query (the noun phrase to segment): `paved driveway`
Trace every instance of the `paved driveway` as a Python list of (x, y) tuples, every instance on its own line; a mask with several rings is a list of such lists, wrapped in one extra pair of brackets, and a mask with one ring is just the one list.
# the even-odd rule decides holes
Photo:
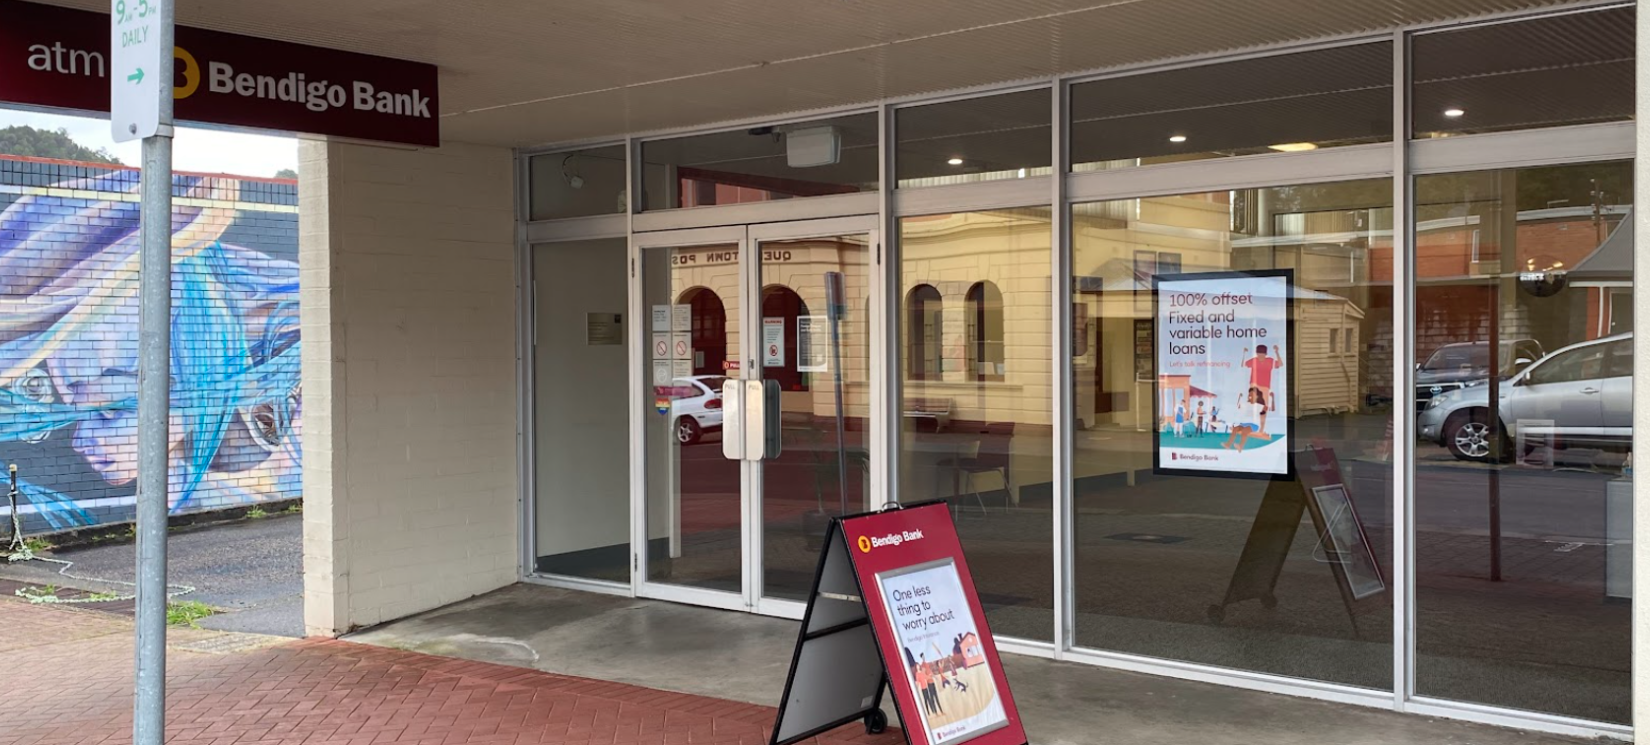
[[(302, 518), (298, 515), (279, 515), (259, 519), (175, 530), (168, 537), (169, 583), (197, 588), (181, 599), (197, 600), (224, 612), (200, 621), (203, 628), (294, 637), (303, 637), (302, 574)], [(74, 563), (68, 571), (76, 577), (131, 582), (135, 574), (135, 544), (129, 542), (55, 551), (49, 556)], [(8, 566), (0, 560), (0, 578), (40, 585), (47, 584), (96, 591), (129, 591), (130, 587), (61, 576), (60, 565), (36, 562)], [(130, 603), (107, 604), (108, 609), (129, 611)]]
[[(773, 708), (332, 640), (291, 641), (267, 636), (183, 629), (168, 641), (168, 745), (459, 745), (477, 743), (765, 745)], [(7, 660), (0, 681), (0, 745), (73, 745), (130, 741), (132, 631), (129, 619), (99, 612), (34, 605), (12, 598), (0, 598), (0, 658)], [(820, 745), (893, 745), (904, 740), (895, 732), (868, 738), (859, 727), (846, 727), (817, 740)]]

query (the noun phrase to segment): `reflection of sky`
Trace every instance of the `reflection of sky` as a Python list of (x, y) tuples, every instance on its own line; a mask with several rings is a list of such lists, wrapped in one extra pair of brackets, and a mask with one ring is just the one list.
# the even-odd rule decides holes
[[(34, 196), (21, 198), (0, 214), (0, 442), (36, 442), (54, 432), (73, 429), (73, 448), (109, 484), (129, 484), (136, 476), (138, 203), (97, 201), (75, 210), (76, 201)], [(218, 240), (237, 215), (234, 210), (181, 206), (173, 216), (171, 503), (174, 510), (191, 505), (236, 425), (249, 430), (267, 446), (255, 458), (289, 466), (290, 474), (275, 476), (296, 494), (298, 349), (297, 265)], [(91, 521), (66, 495), (25, 482), (20, 489), (54, 529)], [(61, 186), (102, 191), (135, 191), (136, 173), (118, 172)], [(173, 185), (187, 194), (201, 179), (177, 176)]]

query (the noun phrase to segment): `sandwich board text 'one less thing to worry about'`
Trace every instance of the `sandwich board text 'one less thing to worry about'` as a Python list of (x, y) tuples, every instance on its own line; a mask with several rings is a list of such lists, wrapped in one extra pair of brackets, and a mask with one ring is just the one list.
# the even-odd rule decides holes
[(861, 719), (873, 733), (887, 723), (880, 710), (882, 687), (889, 686), (906, 741), (915, 745), (1025, 745), (1027, 740), (946, 504), (938, 502), (836, 519), (831, 521), (773, 734), (773, 745), (792, 743)]

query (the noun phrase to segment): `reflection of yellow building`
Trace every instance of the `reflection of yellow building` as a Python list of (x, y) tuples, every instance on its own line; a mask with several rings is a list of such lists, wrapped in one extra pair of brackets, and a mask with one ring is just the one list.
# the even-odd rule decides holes
[(1295, 270), (1292, 348), (1287, 359), (1294, 378), (1290, 410), (1302, 416), (1357, 410), (1362, 397), (1360, 331), (1365, 313), (1353, 300), (1338, 293), (1357, 283), (1359, 270), (1350, 270), (1342, 249), (1338, 274), (1321, 266), (1332, 252), (1305, 251), (1300, 246), (1315, 243), (1340, 248), (1363, 239), (1347, 222), (1357, 219), (1344, 213), (1287, 215), (1295, 221), (1281, 221), (1277, 214), (1259, 223), (1284, 222), (1284, 235), (1245, 236), (1234, 232), (1245, 205), (1233, 203), (1231, 192), (1212, 193), (1078, 205), (1073, 216), (1075, 408), (1079, 426), (1150, 426), (1156, 340), (1153, 319), (1152, 279), (1156, 275), (1251, 269), (1290, 268)]
[[(861, 419), (869, 416), (869, 353), (868, 250), (862, 235), (764, 242), (757, 249), (761, 254), (761, 321), (778, 327), (777, 339), (765, 331), (762, 343), (746, 348), (740, 334), (739, 258), (736, 246), (718, 246), (676, 249), (671, 252), (671, 302), (690, 307), (693, 319), (693, 373), (699, 375), (722, 375), (732, 364), (761, 366), (764, 378), (778, 380), (782, 388), (782, 409), (787, 413), (835, 416), (834, 369), (840, 355), (846, 417)], [(827, 300), (827, 274), (840, 273), (843, 279), (843, 306), (838, 328), (838, 349), (835, 355), (829, 347), (830, 315)], [(799, 326), (812, 324), (819, 337), (813, 349), (799, 349)], [(799, 355), (821, 356), (813, 372), (799, 369)]]
[[(1320, 268), (1322, 254), (1279, 250), (1286, 238), (1247, 239), (1232, 232), (1234, 208), (1227, 192), (1078, 205), (1072, 216), (1075, 403), (1079, 425), (1150, 426), (1153, 346), (1151, 280), (1155, 274), (1283, 267), (1296, 269), (1293, 410), (1305, 414), (1357, 410), (1363, 390), (1359, 381), (1363, 308), (1338, 292), (1359, 278)], [(910, 218), (901, 222), (901, 367), (906, 397), (949, 400), (954, 421), (1008, 422), (1047, 427), (1050, 398), (1050, 233), (1047, 209), (1024, 209)], [(1352, 234), (1341, 213), (1301, 215), (1298, 227), (1311, 233), (1287, 237), (1287, 242), (1342, 241)], [(1000, 293), (999, 308), (977, 289), (983, 284)], [(1326, 290), (1311, 287), (1312, 280), (1324, 280)], [(937, 295), (939, 311), (926, 307)]]

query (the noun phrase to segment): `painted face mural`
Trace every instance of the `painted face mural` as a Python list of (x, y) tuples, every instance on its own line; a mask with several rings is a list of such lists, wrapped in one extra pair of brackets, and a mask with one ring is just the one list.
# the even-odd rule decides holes
[[(25, 530), (60, 529), (130, 518), (137, 467), (138, 208), (136, 171), (116, 171), (93, 177), (54, 182), (51, 189), (6, 188), (11, 179), (0, 180), (0, 228), (0, 462), (19, 463)], [(300, 427), (298, 285), (295, 212), (292, 206), (244, 201), (242, 180), (175, 175), (172, 244), (171, 386), (169, 506), (176, 513), (298, 497)], [(240, 235), (263, 250), (235, 244)]]

